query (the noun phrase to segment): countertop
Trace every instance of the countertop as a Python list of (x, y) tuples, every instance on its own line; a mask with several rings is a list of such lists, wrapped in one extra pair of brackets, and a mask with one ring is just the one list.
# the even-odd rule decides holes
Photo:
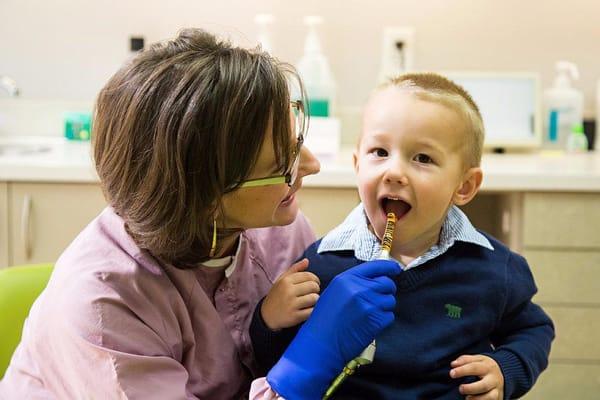
[[(482, 163), (484, 174), (482, 191), (565, 191), (600, 192), (600, 153), (573, 154), (538, 152), (518, 154), (485, 154)], [(59, 137), (22, 137), (0, 136), (0, 150), (6, 145), (13, 146), (0, 153), (0, 181), (59, 182), (97, 183), (98, 179), (92, 164), (89, 142), (71, 142)], [(335, 160), (322, 160), (320, 174), (304, 178), (304, 185), (308, 187), (345, 188), (356, 186), (352, 163), (352, 148), (346, 148), (341, 151)], [(17, 154), (22, 151), (28, 154)]]

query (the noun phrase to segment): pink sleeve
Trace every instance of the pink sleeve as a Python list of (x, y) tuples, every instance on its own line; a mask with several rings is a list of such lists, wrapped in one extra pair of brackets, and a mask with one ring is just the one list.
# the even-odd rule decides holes
[(268, 383), (265, 378), (258, 378), (252, 382), (249, 398), (251, 400), (263, 400), (284, 399), (284, 398), (276, 394), (270, 387)]

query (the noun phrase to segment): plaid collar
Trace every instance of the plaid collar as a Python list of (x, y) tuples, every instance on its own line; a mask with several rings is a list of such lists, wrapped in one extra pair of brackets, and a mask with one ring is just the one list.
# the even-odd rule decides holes
[[(344, 222), (328, 233), (322, 240), (317, 251), (319, 253), (349, 250), (353, 251), (356, 258), (365, 261), (376, 259), (382, 249), (379, 240), (370, 230), (362, 202), (348, 215)], [(405, 269), (413, 268), (443, 254), (457, 241), (472, 243), (489, 249), (495, 250), (488, 239), (474, 228), (465, 214), (457, 206), (451, 206), (442, 227), (438, 243), (432, 246), (427, 252), (413, 260)]]

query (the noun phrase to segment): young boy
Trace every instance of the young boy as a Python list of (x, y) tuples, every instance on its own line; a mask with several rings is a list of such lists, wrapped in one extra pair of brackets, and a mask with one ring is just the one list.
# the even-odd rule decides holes
[[(377, 349), (374, 362), (361, 368), (338, 389), (336, 398), (435, 399), (498, 399), (519, 397), (528, 391), (546, 365), (554, 331), (552, 322), (540, 307), (531, 302), (536, 286), (526, 261), (490, 236), (475, 229), (457, 206), (467, 204), (476, 194), (482, 181), (480, 164), (484, 133), (482, 120), (476, 104), (464, 89), (444, 77), (429, 72), (401, 75), (377, 90), (365, 107), (362, 133), (353, 159), (362, 203), (353, 210), (343, 223), (307, 249), (304, 255), (309, 261), (309, 271), (319, 277), (322, 289), (338, 274), (351, 266), (377, 257), (385, 228), (387, 212), (393, 211), (397, 218), (391, 255), (404, 270), (397, 279), (395, 322), (377, 338)], [(277, 306), (282, 298), (306, 295), (306, 290), (298, 290), (302, 277), (277, 283), (256, 310), (250, 330), (257, 360), (267, 369), (278, 359), (298, 328), (279, 329), (287, 327), (285, 314)]]

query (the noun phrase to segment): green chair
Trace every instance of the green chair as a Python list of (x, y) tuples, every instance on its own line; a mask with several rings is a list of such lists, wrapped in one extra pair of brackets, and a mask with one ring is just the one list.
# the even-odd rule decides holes
[(53, 268), (53, 264), (38, 264), (12, 267), (0, 269), (0, 379), (4, 374), (14, 351), (20, 340), (24, 322), (34, 301), (46, 286)]

